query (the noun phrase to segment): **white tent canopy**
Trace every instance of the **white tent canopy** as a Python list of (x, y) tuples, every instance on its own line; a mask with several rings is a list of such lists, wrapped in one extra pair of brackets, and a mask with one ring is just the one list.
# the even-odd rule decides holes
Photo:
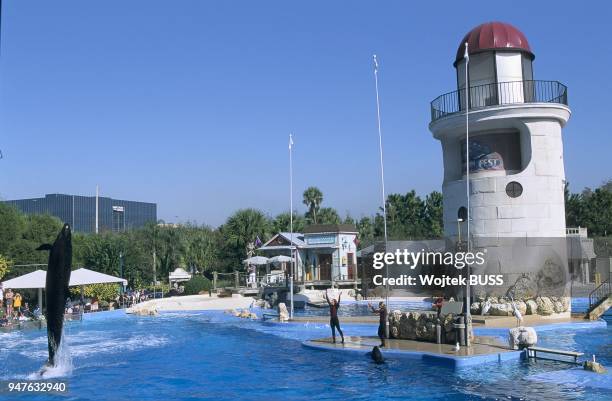
[(36, 271), (2, 282), (4, 290), (8, 288), (15, 289), (30, 289), (45, 288), (46, 271), (42, 270), (36, 270)]
[[(93, 284), (108, 283), (120, 283), (127, 286), (127, 280), (113, 276), (97, 272), (84, 268), (80, 268), (71, 272), (71, 276), (69, 286), (77, 286)], [(38, 270), (3, 282), (3, 288), (30, 289), (45, 288), (46, 280), (46, 271), (42, 270)]]
[(271, 258), (268, 260), (272, 263), (286, 263), (293, 262), (294, 258), (287, 256), (283, 255), (279, 255)]
[(258, 265), (265, 265), (269, 263), (269, 259), (265, 257), (261, 256), (254, 256), (247, 259), (243, 260), (243, 263), (247, 264)]
[(169, 274), (169, 280), (171, 283), (174, 282), (189, 281), (192, 277), (192, 275), (183, 269), (181, 268), (177, 268)]
[(127, 284), (127, 280), (117, 277), (98, 272), (84, 268), (80, 268), (71, 272), (71, 276), (69, 286), (77, 286), (93, 284), (112, 283), (120, 283), (124, 286), (128, 285)]

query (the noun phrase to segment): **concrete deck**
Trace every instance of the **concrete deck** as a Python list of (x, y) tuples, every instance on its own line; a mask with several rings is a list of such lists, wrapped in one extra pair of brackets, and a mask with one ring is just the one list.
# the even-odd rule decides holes
[(240, 309), (249, 308), (253, 302), (253, 298), (245, 297), (235, 293), (232, 297), (218, 297), (214, 294), (211, 298), (207, 293), (202, 295), (182, 296), (178, 296), (158, 299), (154, 299), (139, 303), (126, 310), (127, 314), (136, 313), (140, 311), (154, 310), (159, 311), (190, 311), (213, 310), (224, 310), (240, 308)]
[[(343, 323), (351, 324), (349, 323), (360, 324), (378, 324), (379, 320), (379, 317), (375, 315), (369, 316), (339, 316), (340, 321), (341, 325)], [(296, 316), (290, 321), (294, 322), (305, 323), (324, 323), (329, 324), (330, 318), (329, 316)]]
[[(510, 349), (494, 337), (482, 336), (477, 336), (470, 348), (461, 347), (459, 351), (454, 351), (454, 345), (440, 344), (410, 340), (386, 339), (387, 346), (381, 350), (385, 358), (419, 359), (425, 362), (440, 364), (455, 368), (480, 364), (490, 362), (500, 362), (506, 360), (520, 360), (525, 352)], [(353, 352), (363, 354), (370, 352), (374, 346), (380, 344), (380, 340), (376, 337), (346, 336), (344, 345), (339, 342), (333, 344), (331, 337), (304, 341), (302, 346), (320, 350), (342, 352)]]

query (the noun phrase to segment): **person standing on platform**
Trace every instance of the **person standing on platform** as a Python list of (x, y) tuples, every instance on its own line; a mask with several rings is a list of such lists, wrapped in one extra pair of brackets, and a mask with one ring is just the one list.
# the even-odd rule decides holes
[(336, 338), (335, 334), (336, 328), (341, 336), (341, 341), (344, 345), (344, 338), (343, 333), (340, 327), (338, 315), (337, 314), (340, 304), (341, 292), (339, 295), (337, 301), (334, 297), (330, 300), (326, 289), (325, 296), (326, 300), (329, 306), (330, 314), (330, 326), (332, 331), (332, 335), (333, 343), (336, 343)]
[(374, 314), (379, 314), (379, 319), (378, 336), (381, 341), (380, 347), (385, 347), (386, 330), (387, 318), (387, 311), (386, 306), (384, 302), (379, 302), (379, 308), (375, 309), (369, 302), (368, 305)]

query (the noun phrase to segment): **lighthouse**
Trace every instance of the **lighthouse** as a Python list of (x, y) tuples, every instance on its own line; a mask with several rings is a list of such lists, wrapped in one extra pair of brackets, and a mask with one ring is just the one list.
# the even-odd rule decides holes
[[(447, 239), (462, 240), (465, 235), (468, 213), (470, 220), (470, 237), (476, 245), (479, 240), (493, 242), (500, 238), (565, 238), (564, 186), (565, 182), (563, 154), (562, 131), (570, 116), (567, 98), (567, 88), (560, 82), (553, 80), (536, 80), (534, 74), (534, 54), (525, 35), (512, 25), (500, 22), (490, 22), (478, 26), (468, 32), (459, 44), (454, 62), (457, 90), (441, 95), (431, 102), (431, 122), (429, 126), (434, 138), (441, 141), (444, 167), (443, 193), (444, 215), (444, 231)], [(466, 152), (466, 128), (469, 128), (469, 152)], [(466, 186), (467, 166), (469, 166), (469, 200)], [(468, 48), (469, 62), (465, 56), (466, 43)]]
[[(484, 265), (469, 265), (467, 275), (504, 277), (501, 285), (474, 285), (465, 287), (465, 296), (473, 313), (478, 313), (486, 302), (492, 304), (490, 313), (504, 316), (512, 311), (515, 300), (523, 313), (549, 315), (557, 312), (570, 316), (568, 259), (566, 241), (564, 193), (565, 182), (562, 131), (570, 116), (566, 86), (557, 80), (535, 80), (534, 67), (535, 55), (525, 35), (512, 25), (500, 22), (490, 22), (475, 27), (460, 41), (454, 61), (457, 89), (434, 98), (431, 104), (430, 132), (441, 144), (444, 164), (443, 195), (443, 221), (447, 249), (481, 251), (487, 256)], [(458, 289), (457, 296), (462, 297), (462, 289)]]

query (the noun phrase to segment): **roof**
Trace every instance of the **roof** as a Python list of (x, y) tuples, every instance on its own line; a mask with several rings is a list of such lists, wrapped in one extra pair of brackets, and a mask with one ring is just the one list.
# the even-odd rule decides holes
[[(79, 268), (71, 272), (69, 286), (75, 286), (105, 283), (122, 283), (127, 286), (127, 280), (91, 270), (83, 268)], [(3, 287), (6, 288), (30, 289), (45, 288), (46, 282), (46, 276), (47, 272), (43, 270), (38, 270), (3, 282)]]
[(172, 280), (184, 279), (188, 280), (192, 278), (192, 275), (186, 271), (182, 268), (178, 267), (180, 268), (177, 268), (173, 271), (169, 273), (169, 279)]
[(458, 48), (454, 64), (455, 65), (464, 58), (465, 48), (465, 43), (467, 42), (470, 55), (489, 50), (517, 50), (525, 53), (529, 55), (531, 59), (535, 58), (525, 35), (515, 27), (510, 24), (502, 22), (487, 22), (476, 27), (467, 33), (461, 41)]
[[(304, 234), (300, 233), (295, 233), (294, 231), (293, 236), (293, 244), (297, 246), (301, 246), (306, 245), (303, 239), (304, 239)], [(290, 232), (280, 232), (279, 234), (285, 238), (290, 242), (291, 242), (291, 240), (292, 236)]]
[[(260, 250), (278, 248), (282, 247), (286, 247), (281, 245), (275, 245), (271, 246), (267, 245), (271, 243), (280, 236), (284, 238), (287, 242), (291, 243), (292, 234), (289, 232), (280, 232), (275, 235), (269, 240), (260, 247), (258, 249)], [(306, 245), (303, 239), (304, 235), (301, 233), (293, 232), (293, 245), (297, 247), (302, 247)], [(286, 245), (287, 249), (289, 249), (290, 245)]]
[(10, 288), (27, 289), (31, 289), (44, 288), (46, 279), (46, 271), (42, 270), (35, 270), (34, 272), (28, 273), (18, 277), (8, 280), (7, 280), (2, 283), (4, 289)]
[(92, 284), (109, 283), (123, 283), (123, 285), (127, 285), (127, 280), (117, 277), (98, 272), (84, 268), (80, 268), (71, 272), (71, 274), (69, 286), (75, 286)]

